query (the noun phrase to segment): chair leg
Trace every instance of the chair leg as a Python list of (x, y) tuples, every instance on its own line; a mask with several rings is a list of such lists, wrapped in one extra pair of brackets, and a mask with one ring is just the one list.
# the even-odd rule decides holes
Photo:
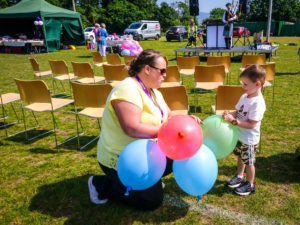
[(79, 134), (78, 119), (79, 116), (76, 112), (75, 117), (76, 115), (76, 121), (77, 135), (77, 148), (79, 151), (80, 147), (80, 143)]
[(56, 123), (54, 115), (54, 113), (52, 110), (51, 112), (53, 124), (53, 128), (55, 141), (55, 147), (57, 147), (57, 143), (56, 130)]
[(2, 103), (1, 107), (2, 106), (3, 122), (4, 122), (3, 128), (4, 126), (6, 136), (8, 136), (7, 128), (6, 123), (6, 119), (5, 121), (6, 117), (5, 111), (4, 106)]
[(27, 141), (28, 139), (27, 129), (26, 125), (25, 112), (23, 107), (22, 106), (22, 110), (23, 120), (24, 127), (25, 131), (24, 129), (25, 133), (25, 137)]

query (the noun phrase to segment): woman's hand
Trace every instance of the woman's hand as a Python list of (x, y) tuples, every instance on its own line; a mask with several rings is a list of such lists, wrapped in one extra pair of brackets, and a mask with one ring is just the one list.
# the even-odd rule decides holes
[(195, 120), (198, 124), (203, 124), (203, 120), (202, 122), (201, 120), (199, 117), (192, 115), (190, 115), (191, 118)]

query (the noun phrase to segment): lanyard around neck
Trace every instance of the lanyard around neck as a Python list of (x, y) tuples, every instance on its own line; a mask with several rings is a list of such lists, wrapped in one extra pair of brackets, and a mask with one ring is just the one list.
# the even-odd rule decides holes
[[(157, 99), (156, 99), (156, 103), (154, 100), (147, 88), (145, 86), (141, 79), (137, 76), (139, 75), (135, 75), (135, 77), (141, 86), (143, 90), (146, 94), (151, 100), (156, 107), (158, 107), (161, 113), (162, 119), (161, 118), (161, 123), (163, 123), (163, 119), (164, 113), (160, 106), (159, 105), (157, 101)], [(156, 96), (154, 97), (156, 98)]]

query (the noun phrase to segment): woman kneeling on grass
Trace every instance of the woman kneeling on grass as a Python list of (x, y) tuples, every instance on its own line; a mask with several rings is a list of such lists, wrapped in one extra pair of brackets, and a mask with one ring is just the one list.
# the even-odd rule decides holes
[[(117, 162), (122, 150), (130, 143), (138, 139), (150, 139), (157, 138), (158, 131), (162, 123), (173, 115), (163, 98), (161, 93), (156, 89), (160, 87), (166, 75), (166, 62), (161, 54), (153, 50), (148, 49), (142, 52), (137, 59), (133, 60), (130, 66), (129, 72), (130, 76), (118, 84), (111, 92), (107, 100), (102, 121), (102, 130), (98, 144), (97, 157), (99, 164), (105, 175), (99, 176), (91, 176), (88, 181), (90, 196), (91, 201), (96, 204), (103, 204), (107, 202), (109, 198), (118, 200), (128, 205), (145, 210), (152, 210), (157, 208), (162, 204), (163, 198), (163, 185), (161, 180), (151, 187), (145, 190), (137, 191), (130, 191), (129, 196), (125, 196), (126, 188), (121, 182), (118, 177), (117, 170)], [(169, 175), (172, 171), (172, 160), (167, 159), (167, 165), (163, 176)], [(199, 124), (201, 121), (198, 117), (192, 116)]]

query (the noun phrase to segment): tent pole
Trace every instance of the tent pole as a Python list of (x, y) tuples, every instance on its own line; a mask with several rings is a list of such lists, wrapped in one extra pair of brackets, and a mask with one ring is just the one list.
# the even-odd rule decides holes
[(76, 12), (75, 1), (76, 0), (72, 0), (73, 10), (75, 12)]

